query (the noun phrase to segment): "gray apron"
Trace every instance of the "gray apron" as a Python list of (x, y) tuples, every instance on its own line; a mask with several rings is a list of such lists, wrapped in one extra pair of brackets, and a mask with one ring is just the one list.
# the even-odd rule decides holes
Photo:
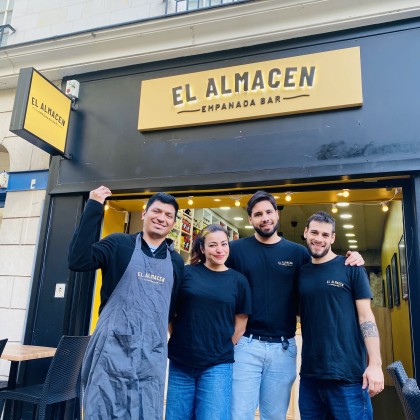
[(84, 389), (83, 407), (85, 419), (124, 419), (161, 420), (163, 415), (164, 384), (166, 375), (168, 314), (173, 282), (173, 269), (169, 249), (165, 260), (146, 256), (141, 249), (141, 234), (136, 237), (135, 251), (125, 272), (102, 311), (98, 322), (89, 344), (82, 367), (82, 385)]

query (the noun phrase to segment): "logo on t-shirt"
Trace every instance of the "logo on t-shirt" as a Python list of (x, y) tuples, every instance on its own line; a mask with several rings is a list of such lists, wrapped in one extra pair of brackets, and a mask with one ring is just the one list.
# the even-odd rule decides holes
[(281, 266), (289, 267), (293, 267), (294, 263), (293, 265), (293, 261), (278, 261), (278, 264)]
[(344, 287), (344, 283), (340, 282), (341, 281), (331, 280), (327, 280), (326, 284), (330, 286), (339, 287), (341, 288)]
[(142, 280), (150, 282), (157, 284), (161, 284), (165, 283), (165, 277), (149, 273), (148, 272), (144, 273), (140, 271), (136, 273), (139, 280)]

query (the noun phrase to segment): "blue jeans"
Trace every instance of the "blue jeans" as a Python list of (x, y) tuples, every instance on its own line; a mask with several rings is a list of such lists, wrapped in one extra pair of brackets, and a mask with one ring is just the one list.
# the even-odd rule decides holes
[(205, 369), (197, 369), (188, 367), (175, 362), (171, 360), (169, 364), (169, 372), (166, 411), (166, 420), (230, 420), (232, 381), (232, 363), (221, 364)]
[(371, 420), (373, 416), (371, 401), (367, 389), (362, 390), (362, 383), (347, 383), (330, 380), (321, 380), (310, 378), (301, 378), (300, 382), (299, 401), (299, 409), (302, 420), (309, 419), (330, 419), (351, 420), (355, 419), (362, 420)]
[(254, 420), (256, 409), (259, 403), (260, 420), (278, 420), (285, 419), (289, 403), (291, 388), (296, 377), (296, 362), (297, 350), (294, 338), (290, 339), (288, 349), (284, 350), (281, 343), (271, 343), (257, 340), (250, 337), (242, 337), (235, 347), (235, 362), (233, 368), (232, 407), (232, 420)]

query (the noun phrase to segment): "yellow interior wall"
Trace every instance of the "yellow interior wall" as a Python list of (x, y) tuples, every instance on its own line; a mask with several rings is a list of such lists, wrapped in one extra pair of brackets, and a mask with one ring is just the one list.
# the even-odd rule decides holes
[[(118, 211), (110, 207), (105, 211), (105, 213), (101, 235), (101, 239), (112, 233), (124, 232), (125, 215), (125, 211)], [(102, 284), (102, 275), (101, 270), (97, 270), (92, 311), (90, 329), (90, 333), (92, 333), (96, 326), (98, 320), (99, 314), (98, 314), (100, 303), (100, 291)]]
[[(392, 339), (394, 360), (400, 360), (405, 368), (409, 376), (413, 376), (410, 327), (408, 301), (402, 299), (401, 288), (400, 282), (400, 306), (391, 308)], [(397, 253), (398, 269), (399, 271), (399, 263), (398, 244), (403, 233), (402, 201), (391, 201), (390, 206), (385, 226), (384, 233), (381, 256), (381, 261), (383, 277), (385, 281), (385, 287), (387, 288), (385, 271), (387, 266), (391, 264), (391, 259), (394, 253)], [(388, 292), (386, 289), (386, 296), (388, 296)]]

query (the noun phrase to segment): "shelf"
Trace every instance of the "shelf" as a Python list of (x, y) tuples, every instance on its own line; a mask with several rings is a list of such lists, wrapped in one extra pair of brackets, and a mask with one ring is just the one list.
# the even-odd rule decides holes
[(175, 248), (182, 256), (185, 262), (188, 262), (193, 241), (200, 230), (201, 230), (210, 224), (221, 224), (228, 232), (229, 240), (237, 239), (239, 236), (237, 229), (221, 217), (212, 212), (210, 209), (180, 209), (178, 213), (176, 224), (168, 236), (175, 241)]

